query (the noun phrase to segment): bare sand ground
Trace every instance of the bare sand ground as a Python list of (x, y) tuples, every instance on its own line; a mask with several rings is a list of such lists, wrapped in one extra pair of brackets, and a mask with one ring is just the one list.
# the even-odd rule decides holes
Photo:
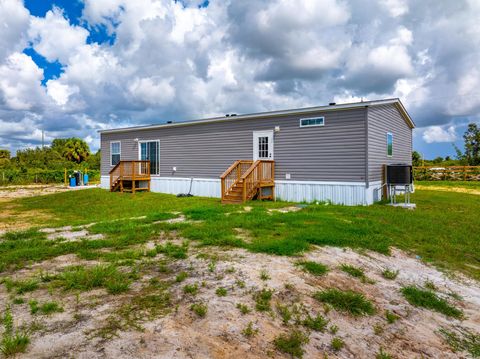
[[(301, 326), (297, 327), (309, 334), (309, 343), (304, 346), (304, 358), (317, 358), (326, 355), (330, 358), (373, 358), (381, 348), (396, 358), (450, 358), (469, 357), (464, 353), (454, 353), (439, 333), (440, 328), (466, 328), (474, 332), (480, 332), (480, 284), (468, 278), (444, 273), (399, 250), (393, 250), (392, 256), (328, 247), (315, 248), (300, 259), (325, 263), (331, 269), (325, 276), (317, 277), (303, 271), (295, 264), (300, 258), (283, 257), (251, 253), (242, 249), (222, 250), (214, 247), (200, 248), (191, 243), (188, 258), (184, 260), (169, 260), (161, 254), (143, 261), (142, 268), (146, 268), (127, 294), (111, 295), (101, 288), (86, 292), (70, 292), (45, 284), (35, 291), (24, 295), (25, 303), (12, 306), (16, 327), (34, 325), (30, 346), (22, 358), (239, 358), (289, 357), (275, 350), (273, 341), (279, 335), (295, 327), (294, 320), (285, 325), (276, 308), (278, 304), (301, 309), (301, 313), (321, 314), (330, 321), (329, 327), (338, 326), (338, 333), (308, 331)], [(102, 337), (101, 332), (118, 314), (118, 310), (143, 294), (151, 280), (170, 281), (171, 304), (168, 312), (140, 322), (141, 327), (118, 330), (112, 338)], [(356, 318), (324, 306), (312, 297), (315, 292), (327, 288), (350, 289), (362, 293), (375, 304), (376, 315)], [(424, 309), (411, 306), (400, 293), (401, 286), (412, 285), (424, 286), (427, 281), (435, 286), (440, 296), (464, 311), (466, 319), (461, 321)], [(77, 265), (91, 266), (99, 262), (79, 259), (76, 255), (64, 255), (8, 274), (15, 279), (38, 277), (40, 273), (59, 274), (68, 266)], [(64, 308), (64, 312), (46, 316), (30, 314), (28, 301), (33, 299), (42, 302), (55, 300)], [(255, 311), (254, 293), (263, 288), (274, 290), (270, 312)], [(71, 232), (71, 228), (45, 230), (53, 241), (60, 236), (74, 241), (88, 235), (88, 227)], [(350, 264), (362, 268), (371, 281), (365, 282), (349, 276), (337, 268), (342, 264)], [(190, 309), (191, 303), (204, 303), (209, 307), (205, 318), (199, 318)], [(0, 285), (0, 310), (4, 311), (13, 295)], [(330, 345), (334, 336), (344, 339), (345, 347), (336, 353)], [(396, 280), (387, 280), (380, 274), (386, 268), (400, 271)], [(183, 287), (187, 284), (198, 284), (199, 292), (195, 296), (184, 294)], [(242, 332), (250, 322), (258, 334), (248, 339)], [(137, 248), (152, 249), (154, 245), (167, 241), (163, 235), (155, 240)], [(387, 310), (400, 316), (395, 323), (389, 324), (384, 317)], [(188, 278), (182, 283), (175, 283), (174, 276), (183, 271), (188, 272)], [(239, 302), (247, 305), (252, 311), (243, 316), (236, 307)], [(215, 294), (218, 287), (227, 288), (227, 295), (221, 298)], [(269, 280), (261, 280), (261, 271), (268, 273)], [(167, 260), (168, 272), (158, 269)], [(173, 242), (178, 243), (182, 240), (178, 238)]]

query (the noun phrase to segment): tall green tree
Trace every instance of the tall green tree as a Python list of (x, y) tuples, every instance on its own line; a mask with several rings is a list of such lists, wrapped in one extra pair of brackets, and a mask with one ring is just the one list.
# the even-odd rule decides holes
[(421, 166), (421, 156), (419, 152), (415, 151), (413, 151), (412, 154), (412, 165), (415, 166)]
[(84, 161), (88, 158), (90, 154), (90, 150), (88, 144), (84, 141), (78, 138), (71, 138), (66, 141), (63, 150), (63, 156), (68, 160), (73, 162), (80, 163)]
[(457, 158), (461, 160), (467, 164), (471, 166), (480, 166), (480, 129), (478, 125), (474, 123), (469, 124), (467, 129), (463, 136), (464, 140), (464, 154), (460, 149), (455, 146), (455, 149), (457, 153)]

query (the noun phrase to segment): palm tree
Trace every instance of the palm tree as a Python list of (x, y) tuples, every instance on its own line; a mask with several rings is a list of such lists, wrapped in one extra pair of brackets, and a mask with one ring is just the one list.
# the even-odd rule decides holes
[(86, 160), (89, 156), (90, 152), (88, 144), (84, 141), (78, 138), (71, 138), (66, 141), (64, 146), (63, 155), (67, 160), (75, 162), (80, 163)]

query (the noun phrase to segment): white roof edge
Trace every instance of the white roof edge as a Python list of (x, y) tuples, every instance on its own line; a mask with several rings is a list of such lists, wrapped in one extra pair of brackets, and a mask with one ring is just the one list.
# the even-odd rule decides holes
[(351, 109), (389, 104), (395, 104), (402, 115), (413, 129), (415, 125), (399, 98), (391, 98), (393, 99), (388, 99), (350, 103), (303, 108), (276, 111), (264, 112), (226, 117), (227, 116), (203, 119), (181, 122), (157, 124), (153, 125), (137, 126), (113, 129), (99, 130), (98, 132), (102, 134), (126, 132), (162, 128), (185, 126), (208, 123), (226, 121), (271, 117), (296, 114), (306, 114), (322, 111), (330, 111)]

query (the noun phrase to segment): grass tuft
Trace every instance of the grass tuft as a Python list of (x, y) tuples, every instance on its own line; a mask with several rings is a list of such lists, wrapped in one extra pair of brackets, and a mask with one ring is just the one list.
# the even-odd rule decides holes
[(441, 313), (449, 317), (452, 317), (458, 319), (462, 319), (464, 316), (462, 311), (456, 308), (450, 304), (444, 299), (439, 297), (432, 291), (419, 288), (415, 286), (408, 286), (401, 289), (402, 294), (407, 300), (411, 304), (418, 307), (422, 307), (428, 309)]
[(282, 334), (274, 339), (274, 344), (277, 350), (283, 353), (285, 353), (297, 358), (302, 358), (304, 353), (303, 345), (308, 343), (309, 339), (307, 335), (302, 332), (298, 330), (293, 330), (287, 334)]
[(75, 289), (85, 291), (101, 287), (106, 288), (109, 293), (116, 294), (124, 292), (128, 290), (131, 282), (128, 275), (119, 271), (114, 265), (98, 265), (93, 267), (88, 268), (80, 266), (78, 267), (71, 267), (61, 274), (59, 279), (62, 286), (68, 290)]
[(169, 257), (176, 259), (185, 259), (189, 256), (187, 254), (188, 252), (188, 245), (189, 244), (185, 243), (181, 246), (176, 245), (169, 242), (168, 242), (164, 245), (157, 245), (156, 247), (157, 253), (162, 253)]
[(197, 316), (202, 317), (202, 318), (206, 316), (208, 309), (207, 305), (203, 303), (193, 303), (190, 308)]
[(257, 311), (268, 311), (271, 309), (270, 304), (271, 299), (274, 291), (266, 288), (265, 288), (260, 291), (254, 293), (254, 299), (256, 303), (255, 307)]
[(309, 313), (306, 318), (303, 320), (302, 324), (309, 329), (320, 332), (324, 332), (327, 327), (329, 320), (325, 319), (322, 315), (318, 314), (316, 317), (312, 317)]
[(249, 313), (250, 311), (249, 307), (246, 305), (241, 303), (237, 303), (236, 308), (240, 310), (240, 312), (244, 315)]
[(198, 292), (199, 289), (197, 284), (196, 283), (194, 284), (185, 285), (183, 289), (183, 290), (185, 294), (189, 294), (193, 296), (195, 296)]
[(328, 271), (328, 267), (325, 265), (317, 262), (311, 261), (301, 261), (296, 263), (298, 265), (302, 267), (304, 271), (308, 272), (316, 276), (321, 276), (325, 275)]
[(387, 310), (385, 314), (386, 319), (389, 324), (392, 324), (396, 322), (400, 317), (397, 315)]
[(370, 301), (366, 299), (364, 295), (353, 291), (341, 291), (337, 289), (328, 289), (323, 291), (315, 293), (314, 298), (322, 302), (327, 303), (331, 305), (336, 309), (345, 312), (349, 313), (354, 316), (369, 315), (374, 314), (375, 310), (373, 305)]
[(392, 359), (391, 355), (390, 355), (386, 352), (382, 349), (384, 348), (380, 348), (380, 351), (377, 353), (375, 358), (378, 359)]
[(242, 330), (242, 334), (246, 337), (249, 338), (256, 335), (258, 332), (258, 328), (253, 328), (253, 323), (250, 321), (245, 329)]
[(340, 351), (345, 345), (344, 341), (340, 338), (338, 337), (334, 337), (331, 341), (331, 345), (333, 350), (336, 351)]
[(385, 279), (392, 280), (396, 279), (399, 273), (399, 271), (397, 270), (393, 270), (386, 268), (388, 269), (386, 269), (382, 271), (382, 275)]
[(227, 289), (222, 287), (220, 287), (216, 289), (216, 295), (220, 297), (225, 297), (227, 294)]
[(473, 358), (480, 358), (480, 334), (472, 332), (466, 329), (460, 329), (455, 332), (446, 328), (442, 328), (438, 330), (448, 345), (452, 348), (454, 352), (464, 351), (468, 352)]
[(188, 278), (188, 273), (183, 271), (184, 272), (181, 272), (176, 276), (175, 281), (179, 283), (182, 282), (187, 278)]

